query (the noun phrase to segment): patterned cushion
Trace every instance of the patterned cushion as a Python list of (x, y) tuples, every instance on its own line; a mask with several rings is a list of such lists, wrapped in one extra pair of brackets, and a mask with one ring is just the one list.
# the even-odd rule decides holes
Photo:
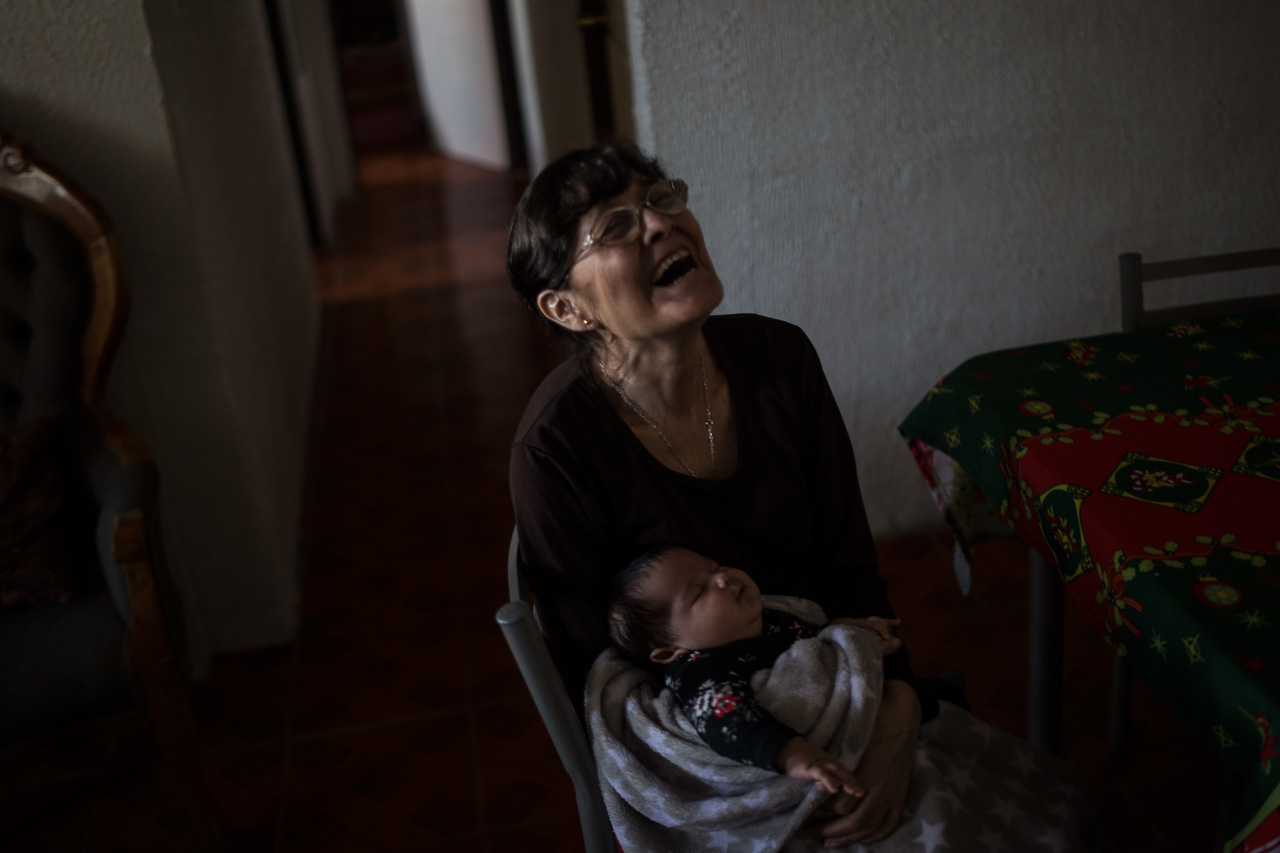
[(63, 471), (63, 460), (59, 450), (59, 420), (49, 415), (0, 437), (0, 610), (42, 602), (67, 602), (72, 595), (72, 573), (76, 557), (71, 496)]

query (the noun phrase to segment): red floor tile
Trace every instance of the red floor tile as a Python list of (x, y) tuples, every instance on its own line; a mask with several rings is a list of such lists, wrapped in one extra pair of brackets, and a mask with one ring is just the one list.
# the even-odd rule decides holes
[(481, 831), (479, 783), (475, 769), (475, 742), (472, 724), (466, 714), (457, 713), (403, 724), (391, 724), (294, 740), (292, 745), (283, 821), (283, 850), (352, 851), (432, 840)]

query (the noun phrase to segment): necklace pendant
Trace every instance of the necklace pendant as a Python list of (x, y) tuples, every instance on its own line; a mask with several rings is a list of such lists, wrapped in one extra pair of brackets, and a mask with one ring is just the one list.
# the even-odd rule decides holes
[[(612, 378), (605, 367), (601, 357), (597, 361), (604, 380), (635, 413), (661, 440), (672, 456), (685, 470), (692, 477), (699, 478), (692, 468), (676, 450), (673, 445), (652, 417), (625, 393), (621, 385)], [(710, 460), (710, 473), (713, 477), (716, 472), (716, 465), (714, 441), (714, 423), (711, 412), (704, 360), (699, 350), (699, 363), (706, 416), (704, 423), (707, 428)]]

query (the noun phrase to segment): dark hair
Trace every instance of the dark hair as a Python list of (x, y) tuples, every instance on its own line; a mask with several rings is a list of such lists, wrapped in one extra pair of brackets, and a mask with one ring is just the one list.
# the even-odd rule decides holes
[(592, 337), (587, 334), (571, 332), (542, 316), (537, 306), (537, 295), (546, 289), (564, 289), (577, 249), (577, 223), (582, 216), (598, 204), (625, 191), (637, 173), (645, 181), (659, 181), (668, 177), (657, 160), (645, 154), (630, 140), (612, 139), (570, 152), (544, 168), (520, 198), (512, 219), (507, 248), (507, 266), (511, 283), (529, 308), (558, 335), (571, 354), (582, 356), (590, 354)]
[(650, 651), (673, 642), (669, 628), (669, 607), (667, 602), (656, 603), (640, 594), (643, 582), (650, 577), (662, 558), (674, 550), (676, 546), (663, 546), (648, 551), (635, 558), (613, 578), (608, 616), (610, 638), (625, 658), (648, 669), (654, 666), (650, 658)]

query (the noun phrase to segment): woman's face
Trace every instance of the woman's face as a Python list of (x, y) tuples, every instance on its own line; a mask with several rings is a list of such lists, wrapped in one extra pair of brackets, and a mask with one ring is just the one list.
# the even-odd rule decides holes
[(568, 290), (578, 313), (570, 327), (600, 329), (607, 335), (626, 341), (644, 341), (698, 329), (723, 298), (723, 287), (710, 260), (697, 219), (688, 209), (669, 216), (643, 205), (651, 184), (636, 177), (625, 192), (596, 206), (579, 220), (576, 247), (580, 247), (607, 212), (625, 206), (640, 209), (640, 234), (634, 242), (619, 246), (593, 245), (571, 269)]

